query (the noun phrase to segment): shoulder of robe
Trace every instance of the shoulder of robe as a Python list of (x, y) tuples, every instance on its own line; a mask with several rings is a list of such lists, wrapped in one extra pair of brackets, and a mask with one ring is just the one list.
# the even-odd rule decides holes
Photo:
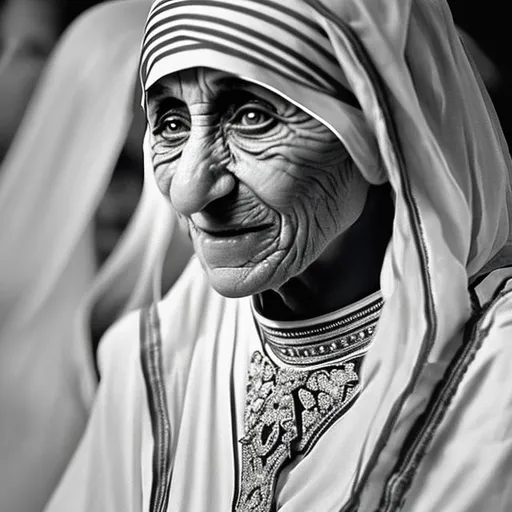
[(112, 325), (103, 336), (98, 347), (98, 365), (100, 374), (102, 378), (118, 371), (125, 373), (134, 366), (135, 363), (138, 364), (139, 356), (139, 333), (140, 311), (134, 311), (124, 316)]
[(179, 278), (166, 296), (159, 302), (158, 307), (161, 329), (164, 338), (171, 332), (183, 331), (187, 324), (196, 325), (204, 321), (205, 314), (214, 304), (223, 303), (226, 299), (216, 292), (210, 285), (208, 278), (197, 257), (193, 256)]
[[(509, 478), (512, 458), (512, 446), (510, 439), (512, 420), (512, 387), (510, 383), (510, 362), (512, 358), (512, 274), (512, 269), (501, 269), (492, 273), (485, 279), (473, 290), (478, 297), (473, 297), (478, 312), (472, 322), (469, 334), (440, 386), (433, 395), (428, 409), (414, 427), (417, 437), (400, 456), (401, 461), (415, 461), (415, 470), (410, 463), (399, 466), (408, 468), (407, 480), (412, 483), (402, 510), (409, 512), (424, 512), (436, 510), (455, 512), (480, 511), (484, 510), (502, 512), (511, 510), (512, 496)], [(393, 478), (399, 481), (396, 473)]]
[(507, 267), (493, 271), (478, 285), (473, 289), (473, 300), (481, 308), (481, 312), (478, 316), (476, 325), (475, 334), (487, 343), (487, 338), (495, 339), (500, 336), (506, 340), (510, 340), (503, 348), (509, 348), (512, 352), (512, 267)]
[[(188, 344), (193, 341), (195, 332), (202, 322), (205, 310), (215, 302), (221, 302), (225, 299), (215, 292), (209, 284), (208, 279), (197, 258), (193, 256), (181, 275), (168, 293), (158, 305), (160, 328), (163, 340), (164, 350), (178, 340)], [(136, 310), (125, 315), (111, 326), (102, 337), (98, 351), (98, 361), (100, 374), (103, 378), (117, 372), (127, 374), (136, 365), (140, 368), (140, 334), (141, 310)]]

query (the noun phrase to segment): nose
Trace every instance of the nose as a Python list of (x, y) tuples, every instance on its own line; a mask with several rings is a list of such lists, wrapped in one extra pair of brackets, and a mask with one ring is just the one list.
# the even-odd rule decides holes
[(179, 213), (188, 216), (201, 211), (214, 201), (228, 195), (234, 188), (236, 184), (234, 175), (227, 170), (227, 157), (223, 149), (219, 149), (214, 140), (203, 134), (196, 134), (193, 129), (183, 150), (174, 176), (171, 183), (170, 196), (173, 206)]

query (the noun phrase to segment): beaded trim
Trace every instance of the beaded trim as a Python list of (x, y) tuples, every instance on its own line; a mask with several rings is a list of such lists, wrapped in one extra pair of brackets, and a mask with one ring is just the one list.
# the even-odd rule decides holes
[(383, 303), (382, 299), (379, 294), (371, 303), (336, 319), (320, 322), (310, 327), (294, 327), (290, 321), (290, 326), (272, 327), (265, 324), (261, 317), (256, 316), (264, 348), (269, 356), (289, 365), (306, 366), (329, 363), (335, 360), (338, 364), (365, 353), (373, 336)]

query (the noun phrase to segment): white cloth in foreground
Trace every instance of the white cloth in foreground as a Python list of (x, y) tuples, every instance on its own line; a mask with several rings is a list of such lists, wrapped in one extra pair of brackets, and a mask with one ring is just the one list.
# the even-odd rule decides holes
[(18, 133), (0, 171), (0, 216), (3, 220), (0, 235), (0, 510), (11, 512), (39, 512), (52, 492), (73, 452), (83, 431), (96, 386), (90, 335), (90, 314), (93, 308), (118, 307), (121, 311), (141, 307), (152, 295), (152, 272), (158, 266), (172, 235), (174, 215), (158, 193), (152, 179), (146, 183), (142, 199), (127, 231), (99, 274), (96, 268), (91, 220), (109, 182), (129, 129), (132, 117), (140, 40), (149, 6), (148, 2), (128, 0), (106, 3), (81, 16), (63, 36), (50, 60)]
[[(234, 509), (235, 491), (240, 484), (242, 466), (242, 444), (248, 367), (254, 352), (265, 353), (254, 320), (250, 299), (235, 300), (223, 298), (211, 289), (198, 261), (194, 259), (170, 293), (158, 306), (163, 352), (163, 379), (144, 378), (159, 361), (150, 347), (144, 352), (141, 365), (141, 346), (138, 339), (139, 315), (133, 312), (110, 330), (100, 349), (101, 370), (105, 379), (100, 386), (92, 418), (77, 454), (47, 510), (53, 512), (75, 511), (130, 512), (161, 510), (192, 512), (222, 512)], [(512, 355), (512, 281), (501, 291), (502, 295), (487, 312), (477, 329), (468, 339), (467, 353), (460, 360), (460, 367), (443, 382), (448, 388), (448, 397), (439, 395), (433, 405), (442, 406), (456, 388), (456, 395), (441, 416), (430, 418), (424, 425), (428, 432), (437, 419), (441, 420), (427, 455), (422, 461), (403, 510), (407, 512), (429, 512), (436, 510), (471, 512), (486, 510), (505, 512), (512, 506), (512, 493), (509, 488), (510, 448), (507, 438), (511, 420), (510, 415), (502, 414), (512, 405), (512, 392), (507, 384), (509, 360)], [(275, 483), (277, 510), (288, 512), (309, 510), (336, 511), (347, 501), (356, 476), (355, 468), (348, 468), (343, 455), (351, 441), (351, 430), (362, 427), (357, 400), (323, 435), (304, 458), (283, 472)], [(506, 273), (494, 272), (477, 289), (481, 300), (486, 301), (512, 274), (510, 268)], [(168, 494), (169, 500), (165, 508), (150, 507), (155, 481), (160, 481), (162, 495)], [(160, 384), (167, 397), (167, 419), (158, 402)], [(169, 444), (162, 444), (166, 424), (170, 429)], [(373, 374), (362, 385), (367, 386), (376, 380)], [(458, 372), (469, 367), (462, 379)], [(158, 336), (156, 329), (147, 337)]]

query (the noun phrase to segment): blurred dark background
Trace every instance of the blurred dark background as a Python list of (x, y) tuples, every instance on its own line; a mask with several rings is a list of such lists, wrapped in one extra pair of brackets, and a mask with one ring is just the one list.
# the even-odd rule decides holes
[[(0, 0), (0, 175), (2, 171), (1, 164), (17, 131), (35, 88), (49, 56), (63, 32), (82, 12), (102, 2), (101, 0)], [(142, 143), (144, 124), (142, 113), (138, 113), (128, 136), (127, 142), (114, 169), (110, 185), (96, 213), (95, 219), (96, 229), (96, 257), (98, 266), (102, 265), (109, 256), (129, 222), (139, 199), (143, 181), (142, 164)]]
[(476, 59), (489, 90), (505, 133), (509, 146), (512, 140), (512, 61), (510, 55), (510, 48), (511, 47), (509, 5), (507, 1), (499, 0), (489, 0), (485, 2), (478, 2), (474, 0), (448, 0), (455, 22), (463, 31), (471, 37), (483, 54), (490, 62), (485, 63)]
[(64, 29), (84, 10), (100, 2), (102, 0), (0, 0), (0, 159), (1, 161), (19, 124), (46, 60)]

